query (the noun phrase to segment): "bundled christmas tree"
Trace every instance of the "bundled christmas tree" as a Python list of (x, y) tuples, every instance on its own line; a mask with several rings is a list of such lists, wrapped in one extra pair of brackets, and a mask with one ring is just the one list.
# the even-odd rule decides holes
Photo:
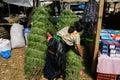
[(34, 13), (32, 17), (32, 23), (31, 21), (32, 26), (31, 28), (31, 32), (28, 36), (28, 46), (26, 50), (25, 65), (25, 72), (29, 79), (36, 78), (34, 79), (39, 78), (40, 78), (43, 73), (43, 69), (45, 64), (46, 53), (47, 47), (47, 39), (46, 41), (47, 37), (46, 39), (47, 36), (46, 35), (47, 31), (53, 31), (54, 33), (54, 28), (51, 22), (48, 20), (49, 16), (49, 8), (47, 8), (43, 6), (41, 7), (42, 6), (38, 7), (34, 10)]

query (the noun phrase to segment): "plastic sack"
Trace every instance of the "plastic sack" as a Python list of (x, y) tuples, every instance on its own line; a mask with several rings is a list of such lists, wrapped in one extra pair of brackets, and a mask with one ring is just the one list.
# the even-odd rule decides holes
[(31, 28), (24, 28), (23, 30), (23, 34), (25, 37), (25, 34), (30, 34), (30, 32)]
[(29, 33), (30, 35), (30, 32), (31, 28), (24, 28), (23, 31), (23, 35), (25, 38), (25, 43), (27, 46), (28, 42), (28, 38), (27, 37)]
[(24, 29), (23, 25), (21, 25), (18, 23), (14, 23), (11, 28), (10, 32), (11, 40), (11, 44), (12, 48), (17, 48), (24, 47), (25, 46), (25, 42), (23, 34), (23, 29)]
[(9, 40), (7, 39), (0, 38), (0, 54), (1, 52), (1, 51), (10, 50), (11, 50), (11, 45)]
[(5, 59), (7, 59), (11, 57), (11, 51), (9, 50), (4, 50), (6, 51), (2, 51), (0, 54), (0, 56), (4, 58)]

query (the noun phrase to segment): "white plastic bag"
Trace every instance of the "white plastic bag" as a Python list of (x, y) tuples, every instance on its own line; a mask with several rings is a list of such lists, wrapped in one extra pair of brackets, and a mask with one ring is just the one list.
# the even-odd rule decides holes
[(11, 48), (10, 41), (7, 39), (0, 38), (0, 54), (2, 51), (11, 50)]
[(10, 32), (11, 40), (11, 44), (12, 48), (17, 48), (24, 47), (25, 46), (25, 42), (23, 34), (23, 29), (24, 29), (23, 25), (21, 25), (18, 23), (14, 23), (11, 28)]

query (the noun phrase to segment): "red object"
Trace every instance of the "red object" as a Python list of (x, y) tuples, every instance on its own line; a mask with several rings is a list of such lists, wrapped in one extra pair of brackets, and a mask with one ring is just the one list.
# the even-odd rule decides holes
[(120, 40), (120, 34), (117, 34), (113, 36), (112, 39), (115, 40)]
[(113, 74), (109, 74), (97, 73), (97, 79), (95, 80), (117, 80), (118, 75)]
[(84, 75), (83, 74), (83, 70), (80, 70), (80, 76)]
[(47, 32), (48, 38), (47, 37), (47, 42), (51, 41), (49, 40), (53, 38), (52, 34), (49, 32)]

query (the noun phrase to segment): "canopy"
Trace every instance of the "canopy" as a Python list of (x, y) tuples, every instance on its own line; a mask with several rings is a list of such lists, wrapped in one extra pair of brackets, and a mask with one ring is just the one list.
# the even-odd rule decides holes
[(33, 5), (33, 0), (2, 0), (5, 2), (10, 4), (14, 4), (19, 6), (32, 7)]

